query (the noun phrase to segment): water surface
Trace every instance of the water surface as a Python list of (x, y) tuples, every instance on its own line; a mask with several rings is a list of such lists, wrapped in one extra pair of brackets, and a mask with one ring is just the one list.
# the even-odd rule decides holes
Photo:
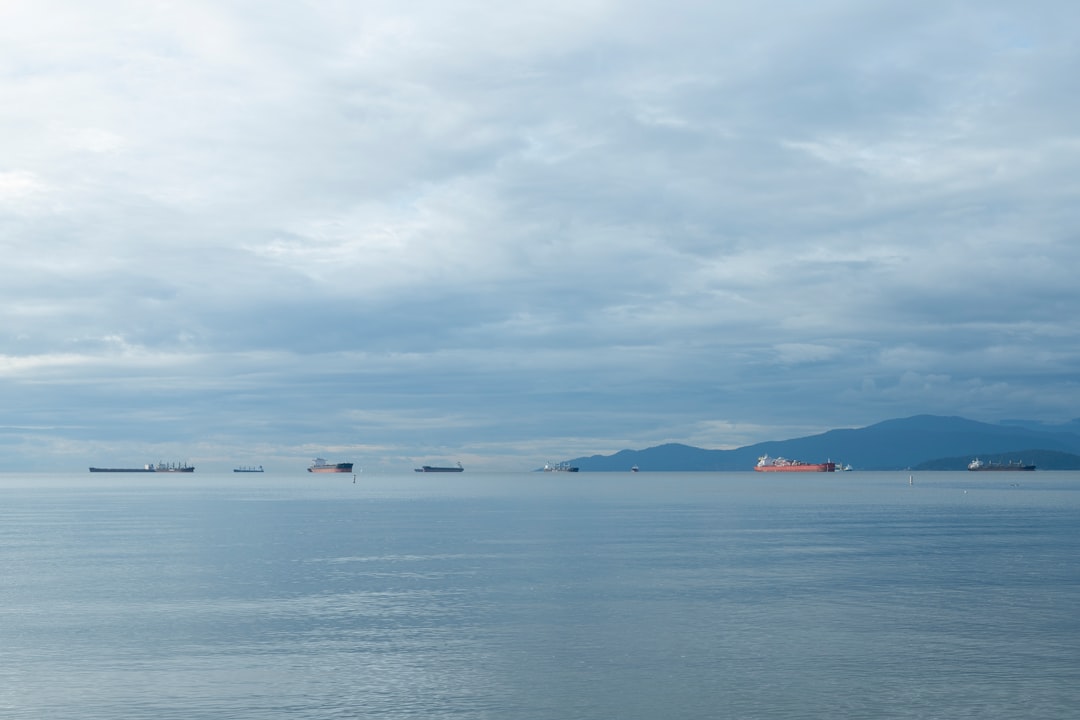
[(0, 643), (0, 716), (7, 718), (537, 718), (1073, 718), (1080, 705), (1080, 473), (1020, 473), (898, 473), (844, 473), (777, 477), (746, 473), (359, 475), (205, 474), (190, 476), (0, 474)]

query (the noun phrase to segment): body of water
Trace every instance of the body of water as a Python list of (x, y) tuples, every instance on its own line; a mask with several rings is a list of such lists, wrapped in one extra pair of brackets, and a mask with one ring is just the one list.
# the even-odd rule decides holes
[(1, 474), (0, 493), (0, 716), (9, 720), (421, 718), (525, 720), (731, 718), (1074, 718), (1080, 714), (1080, 473), (860, 473), (765, 475), (750, 473), (577, 473), (357, 475), (266, 474), (122, 475)]

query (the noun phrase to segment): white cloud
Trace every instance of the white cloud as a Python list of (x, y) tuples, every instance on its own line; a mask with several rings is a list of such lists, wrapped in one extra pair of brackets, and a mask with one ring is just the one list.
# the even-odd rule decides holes
[(46, 212), (48, 208), (50, 189), (48, 184), (34, 172), (25, 170), (0, 171), (0, 208), (5, 214), (16, 215), (29, 215)]

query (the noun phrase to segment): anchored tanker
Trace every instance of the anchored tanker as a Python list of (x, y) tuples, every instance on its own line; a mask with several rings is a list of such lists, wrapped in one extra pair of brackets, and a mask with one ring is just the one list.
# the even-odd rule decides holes
[(768, 454), (761, 456), (754, 470), (761, 472), (834, 472), (836, 468), (835, 463), (829, 462), (813, 464), (795, 460), (791, 460), (780, 457), (772, 458)]
[(312, 465), (308, 468), (308, 472), (317, 473), (351, 473), (353, 469), (353, 463), (349, 462), (335, 463), (327, 463), (325, 459), (321, 458), (315, 458)]

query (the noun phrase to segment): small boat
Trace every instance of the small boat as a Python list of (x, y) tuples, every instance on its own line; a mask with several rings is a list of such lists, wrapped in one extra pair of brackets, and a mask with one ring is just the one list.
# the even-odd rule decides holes
[(630, 471), (635, 473), (639, 472), (639, 468), (637, 465), (633, 465)]
[(263, 466), (259, 465), (260, 466), (242, 466), (234, 468), (233, 472), (238, 473), (260, 473), (264, 472)]
[(968, 464), (968, 471), (1034, 471), (1037, 466), (1025, 464), (1021, 461), (1004, 463), (984, 462), (977, 458)]
[(353, 470), (353, 463), (349, 462), (335, 463), (328, 463), (324, 458), (315, 458), (312, 465), (308, 468), (308, 472), (317, 473), (351, 473)]
[(445, 467), (425, 465), (419, 468), (414, 468), (415, 472), (463, 472), (464, 468), (459, 461), (456, 466)]
[(773, 458), (766, 454), (760, 457), (754, 470), (761, 472), (833, 472), (837, 469), (834, 462), (818, 463), (814, 464), (796, 460), (791, 460), (780, 457)]

